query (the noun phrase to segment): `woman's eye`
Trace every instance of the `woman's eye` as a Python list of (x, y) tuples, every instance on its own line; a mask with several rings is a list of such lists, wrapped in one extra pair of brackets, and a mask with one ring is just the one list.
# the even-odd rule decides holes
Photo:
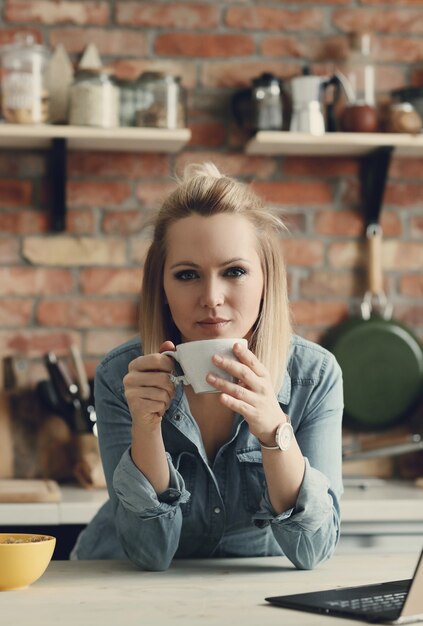
[(238, 278), (248, 273), (246, 271), (244, 268), (238, 267), (234, 267), (227, 270), (226, 270), (225, 274), (230, 277)]
[(197, 273), (193, 270), (184, 270), (176, 273), (175, 276), (176, 279), (182, 281), (186, 281), (191, 280), (197, 277)]

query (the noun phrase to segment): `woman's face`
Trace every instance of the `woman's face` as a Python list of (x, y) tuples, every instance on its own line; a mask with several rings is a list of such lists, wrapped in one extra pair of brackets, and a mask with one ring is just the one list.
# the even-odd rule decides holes
[(248, 337), (259, 313), (263, 290), (263, 274), (257, 248), (258, 243), (253, 225), (243, 217), (230, 214), (219, 214), (208, 217), (194, 215), (178, 220), (169, 227), (166, 239), (166, 259), (164, 269), (164, 290), (173, 320), (181, 334), (182, 341), (189, 341), (216, 338)]

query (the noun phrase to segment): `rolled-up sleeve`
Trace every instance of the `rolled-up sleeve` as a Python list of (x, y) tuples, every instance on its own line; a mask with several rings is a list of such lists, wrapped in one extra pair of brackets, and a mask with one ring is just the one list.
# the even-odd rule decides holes
[(172, 463), (170, 455), (166, 453), (170, 475), (170, 485), (168, 489), (160, 494), (157, 494), (151, 484), (141, 471), (135, 466), (130, 455), (130, 448), (123, 455), (114, 473), (113, 486), (116, 494), (123, 506), (137, 515), (141, 518), (151, 518), (168, 512), (172, 508), (189, 500), (190, 494), (185, 488), (185, 484), (181, 475), (175, 469)]
[(131, 561), (143, 570), (163, 570), (168, 568), (178, 547), (182, 524), (182, 514), (179, 504), (187, 501), (190, 494), (186, 491), (183, 479), (173, 466), (168, 455), (168, 460), (171, 479), (170, 487), (163, 493), (159, 495), (155, 493), (153, 487), (132, 461), (130, 453), (132, 421), (124, 395), (122, 380), (125, 372), (117, 373), (108, 369), (107, 362), (97, 368), (95, 383), (95, 397), (98, 420), (98, 432), (101, 455), (112, 508), (117, 537), (124, 552)]
[(342, 375), (338, 364), (332, 355), (328, 355), (322, 368), (320, 384), (315, 387), (309, 401), (307, 413), (303, 417), (296, 430), (296, 438), (305, 460), (305, 472), (298, 496), (294, 507), (277, 515), (271, 505), (267, 491), (263, 495), (259, 509), (253, 517), (253, 523), (259, 527), (270, 526), (276, 540), (286, 556), (300, 569), (311, 569), (332, 555), (339, 540), (340, 528), (340, 499), (342, 492), (342, 424), (343, 402)]

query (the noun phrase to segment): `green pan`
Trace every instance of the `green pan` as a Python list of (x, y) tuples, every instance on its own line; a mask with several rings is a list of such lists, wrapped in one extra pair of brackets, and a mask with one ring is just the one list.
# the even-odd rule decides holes
[[(415, 334), (403, 324), (391, 319), (391, 309), (388, 305), (382, 287), (381, 256), (382, 231), (378, 225), (370, 225), (367, 234), (369, 249), (369, 290), (365, 295), (361, 309), (361, 317), (352, 317), (329, 331), (323, 344), (336, 356), (342, 370), (344, 383), (344, 425), (354, 430), (382, 430), (405, 422), (419, 404), (423, 396), (423, 348)], [(376, 299), (379, 303), (379, 308), (383, 309), (383, 313), (373, 314), (373, 303)]]

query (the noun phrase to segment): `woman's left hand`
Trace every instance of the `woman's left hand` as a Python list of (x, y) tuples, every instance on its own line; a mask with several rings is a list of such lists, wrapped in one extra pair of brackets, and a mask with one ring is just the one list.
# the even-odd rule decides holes
[(248, 423), (250, 432), (260, 440), (272, 445), (272, 438), (278, 425), (288, 420), (280, 407), (273, 386), (269, 372), (265, 367), (249, 349), (238, 343), (234, 345), (233, 351), (238, 361), (225, 358), (215, 354), (213, 361), (215, 365), (228, 373), (239, 382), (234, 383), (209, 373), (206, 381), (222, 393), (220, 397), (222, 404), (243, 416)]

